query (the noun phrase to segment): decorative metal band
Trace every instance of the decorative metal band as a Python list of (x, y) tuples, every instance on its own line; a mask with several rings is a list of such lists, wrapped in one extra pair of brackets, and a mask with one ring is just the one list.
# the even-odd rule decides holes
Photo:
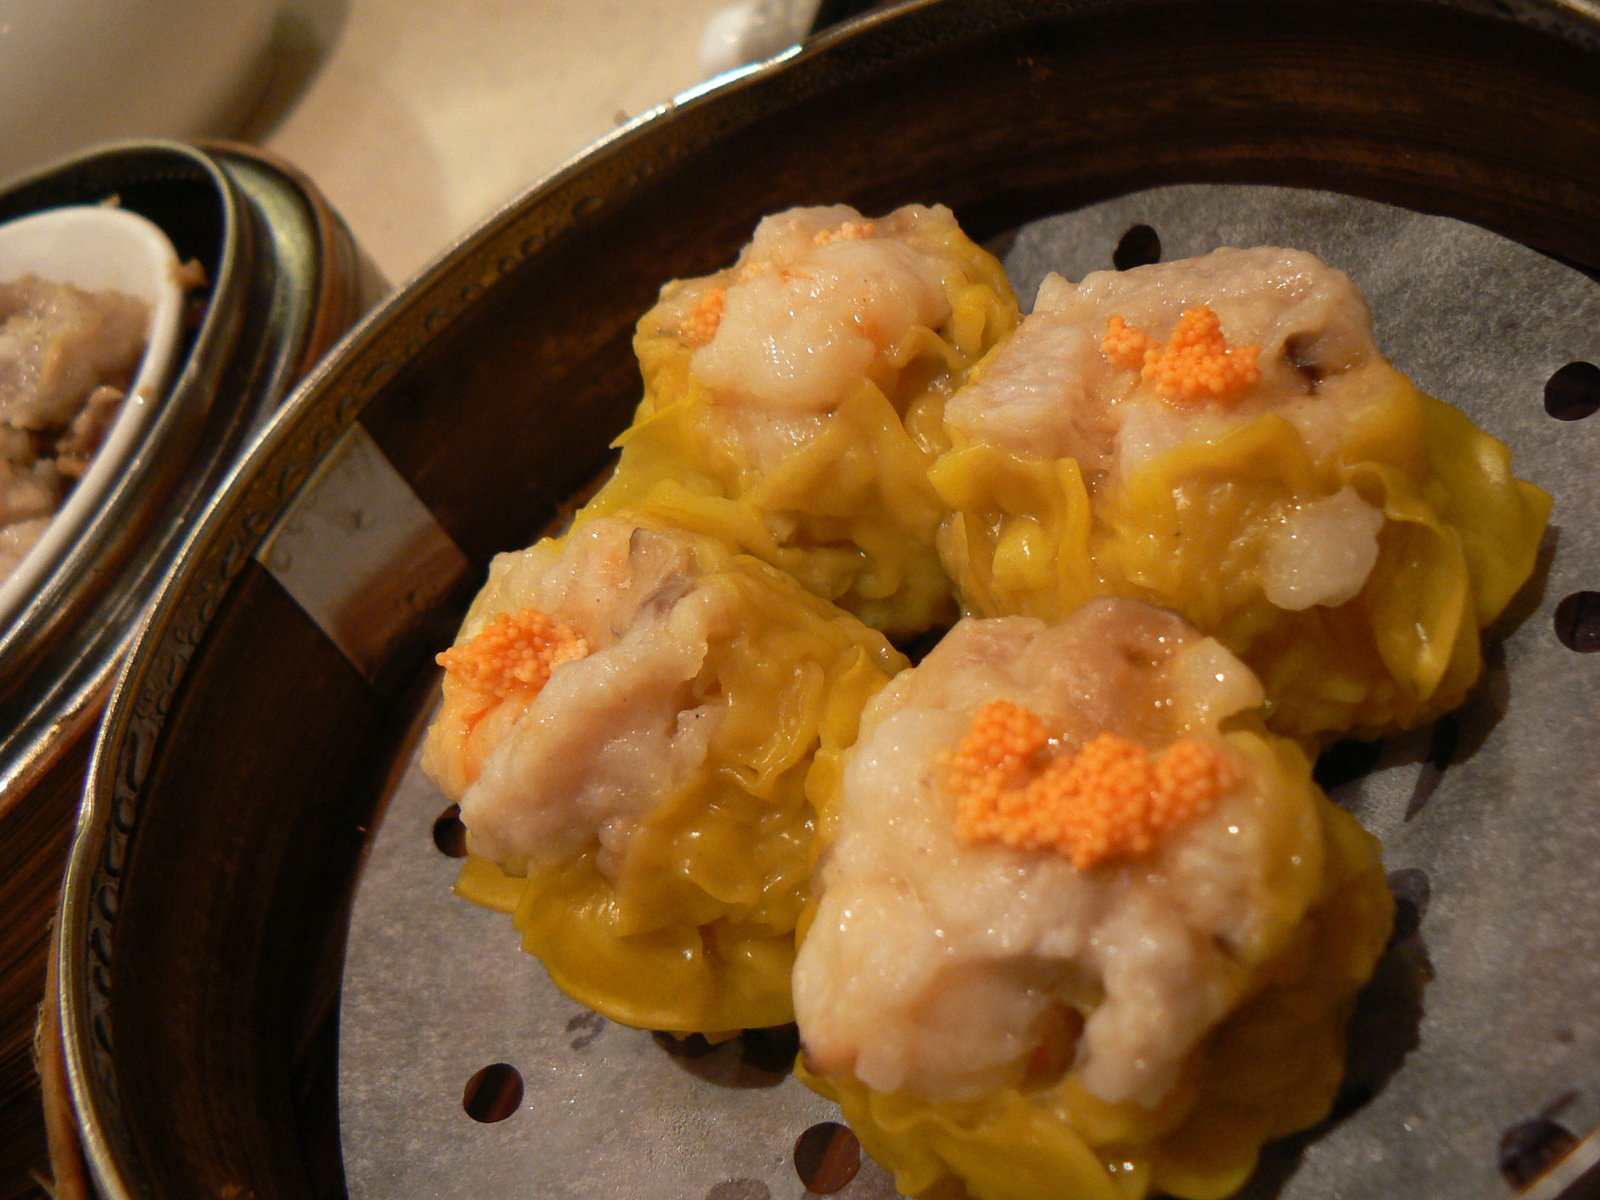
[(329, 639), (371, 683), (380, 687), (382, 671), (443, 598), (471, 571), (471, 563), (361, 425), (353, 424), (314, 471), (254, 554)]

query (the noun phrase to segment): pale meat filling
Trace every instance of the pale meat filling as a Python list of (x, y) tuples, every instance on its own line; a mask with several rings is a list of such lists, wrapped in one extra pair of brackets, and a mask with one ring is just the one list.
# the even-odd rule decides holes
[[(819, 1071), (852, 1073), (873, 1089), (937, 1100), (972, 1098), (1023, 1080), (1036, 1047), (1072, 1013), (1088, 1013), (1070, 1058), (1085, 1088), (1107, 1100), (1154, 1105), (1170, 1090), (1185, 1057), (1237, 1000), (1247, 981), (1238, 954), (1273, 933), (1277, 870), (1271, 799), (1246, 778), (1221, 798), (1211, 812), (1173, 832), (1146, 858), (1079, 871), (1062, 855), (964, 844), (954, 831), (955, 800), (944, 787), (939, 764), (962, 738), (976, 709), (990, 699), (1005, 698), (1047, 717), (1068, 745), (1107, 729), (1153, 744), (1214, 732), (1221, 719), (1261, 702), (1259, 684), (1230, 653), (1170, 614), (1119, 600), (1099, 600), (1059, 627), (1020, 617), (962, 622), (919, 667), (901, 674), (870, 706), (846, 773), (837, 839), (821, 869), (819, 911), (800, 952), (794, 976), (796, 1010), (807, 1057)], [(1319, 872), (1321, 864), (1296, 860), (1293, 869)]]
[(943, 207), (909, 206), (871, 222), (849, 206), (795, 209), (763, 219), (735, 266), (706, 278), (671, 284), (663, 294), (667, 328), (691, 329), (708, 293), (722, 289), (722, 314), (712, 337), (693, 351), (690, 369), (713, 393), (722, 417), (758, 462), (775, 462), (816, 435), (824, 417), (867, 378), (881, 386), (916, 353), (915, 331), (942, 326), (951, 314), (947, 276), (950, 266), (933, 239), (955, 229), (953, 216)]
[(67, 284), (52, 283), (30, 276), (0, 286), (0, 422), (19, 429), (44, 430), (69, 426), (93, 389), (119, 380), (125, 387), (143, 354), (149, 318), (148, 306), (136, 299), (113, 291), (91, 293)]
[[(461, 794), (460, 811), (476, 851), (512, 871), (570, 860), (594, 846), (600, 872), (614, 878), (632, 832), (659, 801), (701, 768), (722, 709), (714, 702), (697, 704), (692, 691), (711, 641), (732, 622), (730, 593), (703, 585), (691, 547), (672, 535), (607, 517), (581, 526), (558, 552), (547, 544), (497, 558), (463, 634), (473, 636), (498, 612), (533, 607), (584, 635), (591, 653), (556, 667), (545, 685), (529, 703), (506, 702), (486, 719), (496, 724), (483, 734), (495, 747), (484, 760), (482, 772)], [(430, 741), (424, 765), (449, 789), (455, 766)]]
[(1378, 558), (1378, 535), (1385, 521), (1382, 511), (1364, 502), (1352, 488), (1346, 487), (1333, 495), (1292, 505), (1268, 530), (1259, 572), (1265, 598), (1281, 609), (1299, 611), (1318, 604), (1334, 606), (1353, 600), (1360, 591)]
[[(1076, 285), (1054, 274), (1042, 283), (1033, 312), (946, 406), (946, 421), (959, 440), (992, 445), (1027, 458), (1075, 458), (1083, 466), (1091, 488), (1102, 490), (1180, 444), (1214, 438), (1265, 412), (1275, 411), (1295, 426), (1316, 458), (1329, 456), (1351, 414), (1371, 399), (1374, 381), (1393, 370), (1375, 348), (1370, 310), (1349, 277), (1306, 252), (1266, 247), (1248, 250), (1222, 249), (1202, 257), (1119, 272), (1093, 272)], [(1234, 405), (1179, 405), (1164, 400), (1131, 369), (1113, 365), (1099, 347), (1112, 315), (1165, 341), (1184, 312), (1204, 304), (1216, 312), (1230, 344), (1260, 346), (1261, 381)], [(1270, 599), (1288, 609), (1342, 603), (1358, 593), (1376, 558), (1381, 515), (1350, 491), (1323, 512), (1287, 512), (1267, 538), (1279, 547), (1262, 580)], [(1321, 520), (1335, 510), (1350, 520)]]

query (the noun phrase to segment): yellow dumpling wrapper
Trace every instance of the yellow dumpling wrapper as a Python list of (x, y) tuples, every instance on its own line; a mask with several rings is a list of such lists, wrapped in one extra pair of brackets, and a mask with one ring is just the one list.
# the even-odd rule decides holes
[(1218, 1200), (1237, 1191), (1254, 1171), (1263, 1143), (1313, 1125), (1328, 1114), (1344, 1072), (1346, 1027), (1358, 993), (1386, 944), (1394, 913), (1377, 842), (1310, 782), (1310, 764), (1295, 747), (1248, 721), (1225, 740), (1280, 796), (1271, 843), (1286, 863), (1320, 863), (1320, 871), (1286, 870), (1273, 898), (1272, 935), (1260, 942), (1261, 957), (1246, 963), (1252, 980), (1243, 1000), (1189, 1055), (1176, 1085), (1153, 1107), (1104, 1101), (1086, 1090), (1073, 1069), (1054, 1082), (1007, 1087), (978, 1099), (936, 1102), (905, 1093), (878, 1093), (848, 1074), (820, 1076), (807, 1069), (803, 1052), (796, 1072), (811, 1088), (836, 1101), (867, 1152), (894, 1171), (897, 1186), (906, 1196), (969, 1196), (976, 1200), (1138, 1200), (1161, 1193), (1189, 1200)]
[(924, 218), (911, 241), (944, 278), (940, 294), (949, 314), (936, 326), (914, 324), (888, 345), (826, 407), (805, 415), (777, 414), (784, 431), (760, 453), (769, 420), (758, 404), (710, 388), (693, 367), (697, 341), (683, 332), (669, 290), (639, 324), (634, 344), (646, 389), (632, 424), (619, 438), (620, 458), (612, 479), (579, 515), (581, 520), (627, 507), (655, 513), (681, 527), (717, 536), (790, 574), (804, 586), (894, 637), (917, 633), (954, 617), (952, 589), (933, 542), (945, 509), (925, 474), (934, 454), (945, 445), (941, 419), (944, 401), (979, 358), (1008, 334), (1018, 321), (1018, 304), (999, 262), (965, 236), (945, 212), (940, 220)]
[[(1552, 501), (1546, 492), (1512, 475), (1508, 448), (1452, 407), (1419, 391), (1396, 371), (1374, 372), (1374, 396), (1339, 429), (1333, 453), (1315, 454), (1293, 424), (1272, 411), (1163, 452), (1120, 478), (1091, 487), (1073, 459), (1029, 459), (986, 444), (957, 445), (934, 464), (930, 477), (952, 512), (940, 533), (941, 550), (968, 613), (1015, 613), (1058, 619), (1094, 595), (1127, 595), (1174, 609), (1223, 642), (1256, 672), (1267, 690), (1269, 723), (1279, 731), (1310, 741), (1338, 732), (1365, 735), (1426, 723), (1460, 704), (1482, 671), (1481, 631), (1500, 614), (1532, 573)], [(1261, 583), (1267, 531), (1302, 506), (1349, 490), (1382, 515), (1375, 563), (1357, 595), (1343, 603), (1288, 610), (1269, 601)]]
[(836, 757), (854, 741), (861, 707), (905, 662), (882, 636), (759, 561), (724, 549), (711, 539), (690, 537), (700, 569), (696, 594), (710, 595), (726, 614), (691, 685), (694, 710), (709, 706), (718, 716), (703, 759), (676, 785), (652, 800), (608, 870), (602, 870), (596, 843), (566, 861), (511, 863), (515, 876), (477, 852), (468, 820), (468, 856), (457, 884), (458, 895), (512, 915), (526, 950), (542, 959), (556, 985), (580, 1002), (624, 1024), (683, 1034), (779, 1025), (792, 1019), (789, 976), (793, 960), (795, 923), (808, 896), (814, 809), (811, 793), (837, 774)]

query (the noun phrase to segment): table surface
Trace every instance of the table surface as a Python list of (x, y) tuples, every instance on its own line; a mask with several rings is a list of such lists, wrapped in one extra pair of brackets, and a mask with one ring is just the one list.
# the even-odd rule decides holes
[(495, 210), (624, 122), (702, 81), (710, 71), (700, 52), (710, 21), (727, 8), (727, 0), (425, 0), (286, 0), (280, 15), (272, 78), (248, 136), (302, 168), (326, 194), (378, 268), (396, 285), (406, 280)]

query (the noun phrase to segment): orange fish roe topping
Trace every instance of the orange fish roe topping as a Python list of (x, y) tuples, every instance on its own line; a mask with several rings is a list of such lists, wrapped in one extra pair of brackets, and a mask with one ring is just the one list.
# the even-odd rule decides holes
[(1102, 732), (1077, 751), (1041, 758), (1051, 739), (1041, 718), (1009, 701), (994, 701), (980, 707), (965, 738), (947, 763), (947, 784), (958, 799), (957, 832), (968, 843), (993, 843), (1020, 850), (1051, 849), (1063, 854), (1080, 870), (1150, 852), (1161, 835), (1205, 813), (1235, 781), (1234, 767), (1214, 743), (1182, 739), (1154, 756), (1136, 741)]
[(476, 637), (437, 655), (436, 661), (452, 676), (476, 692), (498, 701), (519, 692), (539, 693), (557, 666), (589, 654), (590, 647), (583, 635), (532, 607), (513, 613), (500, 612)]
[(1204, 305), (1185, 311), (1166, 347), (1119, 316), (1111, 317), (1101, 344), (1102, 351), (1113, 365), (1139, 370), (1142, 381), (1152, 383), (1159, 395), (1165, 400), (1193, 404), (1210, 400), (1228, 402), (1236, 399), (1260, 380), (1259, 346), (1229, 346), (1221, 330), (1220, 317)]
[(1109, 320), (1106, 334), (1102, 337), (1101, 350), (1112, 364), (1127, 369), (1140, 370), (1144, 364), (1148, 355), (1159, 354), (1159, 344), (1147, 334), (1135, 327), (1128, 324), (1121, 315), (1113, 315)]
[(701, 346), (710, 342), (717, 333), (724, 315), (726, 306), (726, 294), (723, 288), (710, 288), (702, 294), (683, 325), (682, 336), (692, 346)]
[(975, 715), (968, 734), (948, 764), (950, 787), (960, 795), (991, 788), (996, 791), (1017, 786), (1034, 772), (1038, 756), (1048, 747), (1050, 734), (1043, 720), (1026, 708), (1004, 700), (996, 700), (983, 705)]

